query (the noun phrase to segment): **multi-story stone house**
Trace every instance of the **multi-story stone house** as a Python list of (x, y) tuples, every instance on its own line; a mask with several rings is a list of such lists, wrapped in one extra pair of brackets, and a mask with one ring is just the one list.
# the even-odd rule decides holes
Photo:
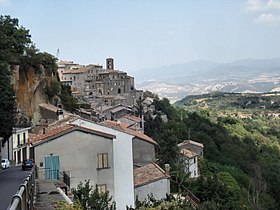
[(59, 61), (58, 63), (57, 61), (58, 69), (58, 73), (60, 80), (60, 81), (65, 82), (69, 81), (70, 83), (70, 81), (63, 77), (63, 74), (67, 72), (72, 70), (76, 70), (84, 66), (79, 64), (72, 62), (74, 61)]
[(188, 173), (189, 173), (189, 178), (197, 178), (199, 176), (198, 165), (198, 154), (195, 153), (188, 149), (180, 149), (180, 153), (181, 157), (182, 158), (184, 162), (183, 164), (185, 168), (185, 172)]
[(195, 141), (189, 140), (185, 140), (177, 145), (181, 149), (186, 149), (191, 151), (197, 154), (199, 158), (203, 158), (203, 153), (204, 145), (201, 143)]
[(77, 69), (67, 70), (69, 71), (63, 71), (62, 78), (61, 76), (61, 81), (71, 86), (73, 93), (80, 96), (88, 95), (92, 95), (91, 91), (90, 90), (94, 89), (94, 85), (90, 83), (91, 80), (95, 78), (98, 72), (102, 70), (102, 66), (96, 65), (91, 64), (91, 65), (84, 66)]
[(190, 140), (186, 140), (178, 144), (178, 146), (182, 159), (183, 157), (185, 167), (185, 171), (188, 173), (190, 178), (197, 178), (199, 175), (198, 160), (201, 158), (203, 158), (203, 151), (204, 145), (201, 143), (194, 141)]

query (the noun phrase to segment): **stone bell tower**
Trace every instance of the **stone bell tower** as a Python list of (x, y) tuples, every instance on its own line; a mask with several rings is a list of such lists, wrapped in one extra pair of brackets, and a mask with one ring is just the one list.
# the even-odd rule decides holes
[(106, 61), (106, 68), (112, 70), (114, 70), (114, 62), (113, 58), (107, 58)]

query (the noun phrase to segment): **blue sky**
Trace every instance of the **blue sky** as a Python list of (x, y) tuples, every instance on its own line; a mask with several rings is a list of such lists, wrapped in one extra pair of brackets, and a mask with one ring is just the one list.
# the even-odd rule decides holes
[(220, 62), (230, 62), (238, 59), (257, 58), (269, 58), (280, 57), (280, 0), (78, 0), (0, 0), (0, 15), (10, 15), (20, 20), (20, 24), (29, 29), (33, 40), (41, 51), (45, 51), (55, 55), (58, 48), (60, 52), (59, 59), (72, 60), (81, 64), (95, 63), (104, 65), (106, 57), (113, 57), (117, 68), (130, 72), (143, 68), (160, 66), (186, 62), (196, 60), (206, 60)]

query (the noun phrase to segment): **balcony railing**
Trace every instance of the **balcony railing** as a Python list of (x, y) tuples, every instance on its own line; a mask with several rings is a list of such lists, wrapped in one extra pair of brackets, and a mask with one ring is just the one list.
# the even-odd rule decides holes
[(36, 177), (41, 180), (59, 180), (63, 182), (68, 188), (69, 190), (70, 188), (70, 173), (69, 171), (53, 170), (49, 168), (39, 168), (36, 173)]

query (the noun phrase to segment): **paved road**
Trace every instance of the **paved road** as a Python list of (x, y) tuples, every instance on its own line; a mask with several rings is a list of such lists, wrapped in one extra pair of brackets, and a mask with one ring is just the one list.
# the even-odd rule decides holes
[(23, 171), (22, 172), (21, 167), (14, 167), (12, 168), (7, 169), (3, 170), (0, 170), (0, 210), (6, 210), (8, 207), (10, 203), (12, 196), (17, 192), (18, 188), (18, 187), (28, 175), (30, 171)]

